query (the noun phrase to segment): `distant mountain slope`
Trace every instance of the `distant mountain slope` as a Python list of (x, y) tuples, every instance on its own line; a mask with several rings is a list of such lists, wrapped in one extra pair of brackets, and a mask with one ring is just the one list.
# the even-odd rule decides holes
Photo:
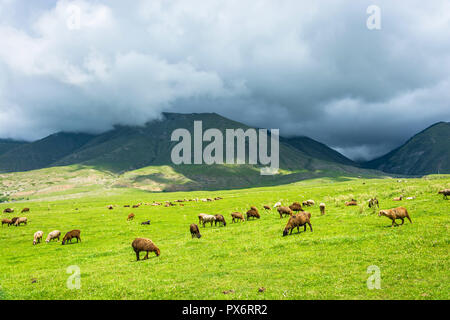
[(340, 153), (332, 149), (326, 145), (310, 138), (305, 136), (300, 137), (286, 138), (280, 138), (280, 141), (287, 143), (297, 149), (301, 151), (310, 157), (326, 161), (339, 163), (344, 165), (357, 166), (357, 164)]
[(439, 173), (450, 173), (450, 122), (439, 122), (429, 127), (411, 138), (404, 144), (398, 148), (381, 157), (362, 164), (362, 167), (380, 170), (391, 173), (414, 175), (421, 175)]
[(22, 141), (18, 141), (7, 139), (0, 139), (0, 155), (1, 155), (18, 147), (22, 145), (27, 144), (27, 142)]
[(7, 172), (24, 171), (42, 168), (52, 165), (56, 161), (69, 154), (72, 153), (93, 138), (93, 135), (78, 133), (66, 133), (62, 132), (60, 133), (53, 134), (43, 139), (34, 142), (21, 145), (6, 152), (0, 155), (0, 171)]

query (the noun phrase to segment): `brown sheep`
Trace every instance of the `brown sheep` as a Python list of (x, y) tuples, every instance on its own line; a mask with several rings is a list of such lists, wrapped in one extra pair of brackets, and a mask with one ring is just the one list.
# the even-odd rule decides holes
[(13, 213), (14, 211), (14, 209), (9, 208), (5, 208), (7, 209), (4, 209), (3, 213)]
[(127, 218), (127, 221), (133, 220), (135, 217), (134, 213), (130, 213)]
[(10, 224), (15, 224), (16, 222), (19, 218), (20, 217), (13, 217), (11, 220), (12, 223)]
[(320, 204), (319, 206), (321, 215), (324, 215), (325, 214), (325, 210), (326, 206), (325, 203), (320, 203)]
[(301, 204), (297, 202), (295, 202), (288, 207), (294, 212), (305, 211), (302, 208)]
[(239, 212), (233, 212), (232, 214), (231, 212), (232, 220), (233, 224), (235, 221), (235, 220), (240, 221), (245, 221), (243, 214)]
[(271, 210), (271, 207), (267, 205), (265, 205), (262, 207), (266, 210)]
[(293, 211), (289, 208), (291, 207), (278, 206), (280, 207), (277, 207), (277, 210), (280, 215), (280, 219), (283, 218), (283, 215), (288, 215), (292, 216), (293, 215)]
[(140, 205), (138, 203), (137, 205), (133, 205), (132, 208), (139, 208)]
[(144, 260), (148, 259), (149, 252), (155, 252), (156, 256), (160, 256), (160, 251), (158, 247), (149, 239), (145, 238), (137, 238), (132, 242), (132, 246), (136, 254), (137, 260), (138, 262), (140, 259), (139, 253), (144, 250), (146, 253)]
[(21, 213), (28, 212), (31, 210), (28, 208), (23, 208), (21, 211)]
[(5, 223), (6, 225), (7, 223), (8, 227), (12, 224), (13, 224), (12, 220), (5, 218), (6, 219), (2, 219), (2, 228)]
[(292, 234), (292, 230), (297, 227), (297, 231), (300, 232), (298, 227), (304, 226), (304, 233), (306, 230), (306, 224), (308, 224), (312, 233), (312, 227), (310, 221), (311, 213), (307, 212), (300, 212), (290, 217), (288, 222), (284, 230), (283, 231), (283, 236), (285, 236), (289, 234)]
[(130, 207), (130, 205), (124, 205), (124, 207)]
[(446, 199), (447, 199), (447, 198), (450, 194), (450, 189), (444, 189), (442, 190), (441, 190), (437, 193), (439, 194), (443, 194), (443, 198)]
[(82, 232), (79, 230), (74, 230), (67, 232), (63, 238), (62, 243), (63, 246), (66, 242), (70, 242), (71, 244), (72, 239), (75, 238), (77, 239), (77, 243), (80, 242), (81, 242), (80, 233)]
[(357, 201), (356, 200), (352, 200), (344, 203), (346, 204), (344, 205), (349, 206), (355, 206), (357, 205)]
[(247, 214), (247, 219), (248, 221), (250, 217), (251, 217), (255, 218), (260, 219), (260, 216), (258, 210), (254, 210), (257, 208), (253, 208), (249, 210), (248, 210), (246, 214)]
[(393, 198), (393, 201), (402, 201), (403, 197), (404, 196), (400, 196), (400, 197)]
[(224, 216), (219, 214), (215, 215), (214, 225), (216, 226), (218, 222), (220, 227), (220, 223), (221, 224), (224, 226), (226, 226), (226, 222)]
[(19, 217), (15, 222), (14, 224), (16, 227), (21, 225), (22, 224), (28, 225), (27, 224), (27, 218), (25, 217)]
[(194, 236), (198, 238), (202, 237), (201, 236), (198, 225), (193, 223), (193, 224), (190, 225), (190, 229), (191, 237), (194, 238)]
[(394, 227), (394, 225), (399, 225), (394, 221), (397, 219), (401, 219), (402, 221), (401, 225), (405, 224), (404, 223), (404, 219), (405, 217), (412, 223), (411, 219), (406, 208), (402, 207), (398, 207), (396, 208), (385, 210), (380, 210), (378, 216), (385, 216), (392, 220), (392, 225), (390, 226)]
[(306, 200), (302, 202), (302, 205), (305, 206), (311, 206), (315, 205), (315, 204), (314, 200)]

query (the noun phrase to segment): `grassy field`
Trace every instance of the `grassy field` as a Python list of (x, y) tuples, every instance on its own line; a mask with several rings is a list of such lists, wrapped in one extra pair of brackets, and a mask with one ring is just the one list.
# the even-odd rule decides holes
[[(30, 207), (29, 225), (20, 227), (3, 227), (0, 231), (0, 299), (450, 299), (449, 258), (449, 202), (436, 193), (439, 189), (450, 186), (450, 176), (432, 176), (420, 179), (323, 179), (309, 180), (283, 186), (208, 192), (149, 193), (143, 190), (120, 188), (85, 193), (83, 197), (70, 198), (70, 193), (60, 193), (58, 197), (0, 204), (0, 210), (12, 206), (17, 212), (13, 214), (2, 214), (2, 218), (22, 215), (18, 211), (24, 207)], [(313, 230), (282, 237), (282, 231), (289, 218), (280, 219), (276, 211), (266, 212), (260, 210), (262, 219), (231, 224), (230, 212), (235, 211), (245, 212), (252, 205), (272, 204), (281, 200), (284, 204), (314, 198), (316, 206), (309, 208)], [(406, 222), (402, 227), (390, 228), (391, 221), (384, 217), (378, 217), (367, 205), (367, 199), (377, 195), (382, 209), (403, 205), (410, 213), (413, 223)], [(82, 243), (63, 246), (59, 243), (32, 245), (34, 231), (41, 230), (46, 234), (57, 228), (64, 233), (73, 229), (81, 229)], [(190, 239), (189, 224), (195, 222), (199, 213), (223, 214), (227, 220), (227, 227), (201, 227), (202, 239)], [(135, 237), (151, 238), (161, 250), (161, 256), (137, 262), (130, 244)], [(124, 208), (123, 204), (221, 196), (223, 200), (211, 202), (185, 202), (185, 206), (165, 207), (142, 206), (136, 209)], [(81, 274), (81, 289), (69, 290), (66, 284), (70, 274), (66, 273), (68, 266), (79, 266)], [(379, 267), (381, 274), (381, 289), (369, 290), (366, 282), (370, 275), (366, 269), (373, 265)], [(356, 198), (361, 204), (356, 207), (345, 207), (344, 202)], [(327, 214), (320, 217), (318, 202), (326, 202)], [(392, 201), (392, 197), (401, 196), (415, 196), (415, 200)], [(136, 213), (136, 220), (127, 222), (126, 218), (130, 212)], [(141, 226), (140, 222), (151, 219), (151, 226)], [(108, 204), (117, 205), (112, 211), (105, 208)], [(266, 288), (264, 293), (257, 292), (260, 287)], [(235, 290), (229, 294), (223, 294), (227, 290)]]

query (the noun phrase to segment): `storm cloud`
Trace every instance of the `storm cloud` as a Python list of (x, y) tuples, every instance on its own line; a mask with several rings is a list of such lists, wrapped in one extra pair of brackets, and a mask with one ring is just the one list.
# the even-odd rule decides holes
[[(380, 155), (399, 145), (415, 133), (436, 122), (450, 120), (450, 2), (446, 0), (416, 1), (296, 1), (134, 1), (130, 4), (124, 1), (24, 1), (0, 0), (0, 138), (35, 140), (60, 130), (97, 133), (110, 129), (115, 124), (139, 125), (160, 116), (160, 112), (214, 112), (256, 127), (278, 128), (284, 136), (306, 135), (325, 143), (352, 158), (367, 159)], [(381, 11), (381, 30), (369, 30), (366, 25), (369, 15), (366, 11), (370, 5), (377, 5)]]

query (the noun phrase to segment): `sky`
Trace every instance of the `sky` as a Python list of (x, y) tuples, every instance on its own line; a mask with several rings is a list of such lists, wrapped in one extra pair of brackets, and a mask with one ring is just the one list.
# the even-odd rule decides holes
[[(112, 0), (82, 1), (58, 1), (0, 0), (0, 137), (33, 141), (58, 131), (99, 133), (109, 130), (116, 124), (141, 125), (160, 116), (161, 112), (214, 112), (249, 125), (265, 128), (278, 128), (283, 136), (309, 136), (334, 148), (352, 159), (367, 160), (381, 155), (400, 145), (413, 135), (438, 121), (450, 121), (450, 0), (368, 1), (363, 0), (271, 1), (197, 0), (181, 1), (159, 0), (129, 2)], [(367, 9), (374, 4), (379, 10), (379, 16)]]

